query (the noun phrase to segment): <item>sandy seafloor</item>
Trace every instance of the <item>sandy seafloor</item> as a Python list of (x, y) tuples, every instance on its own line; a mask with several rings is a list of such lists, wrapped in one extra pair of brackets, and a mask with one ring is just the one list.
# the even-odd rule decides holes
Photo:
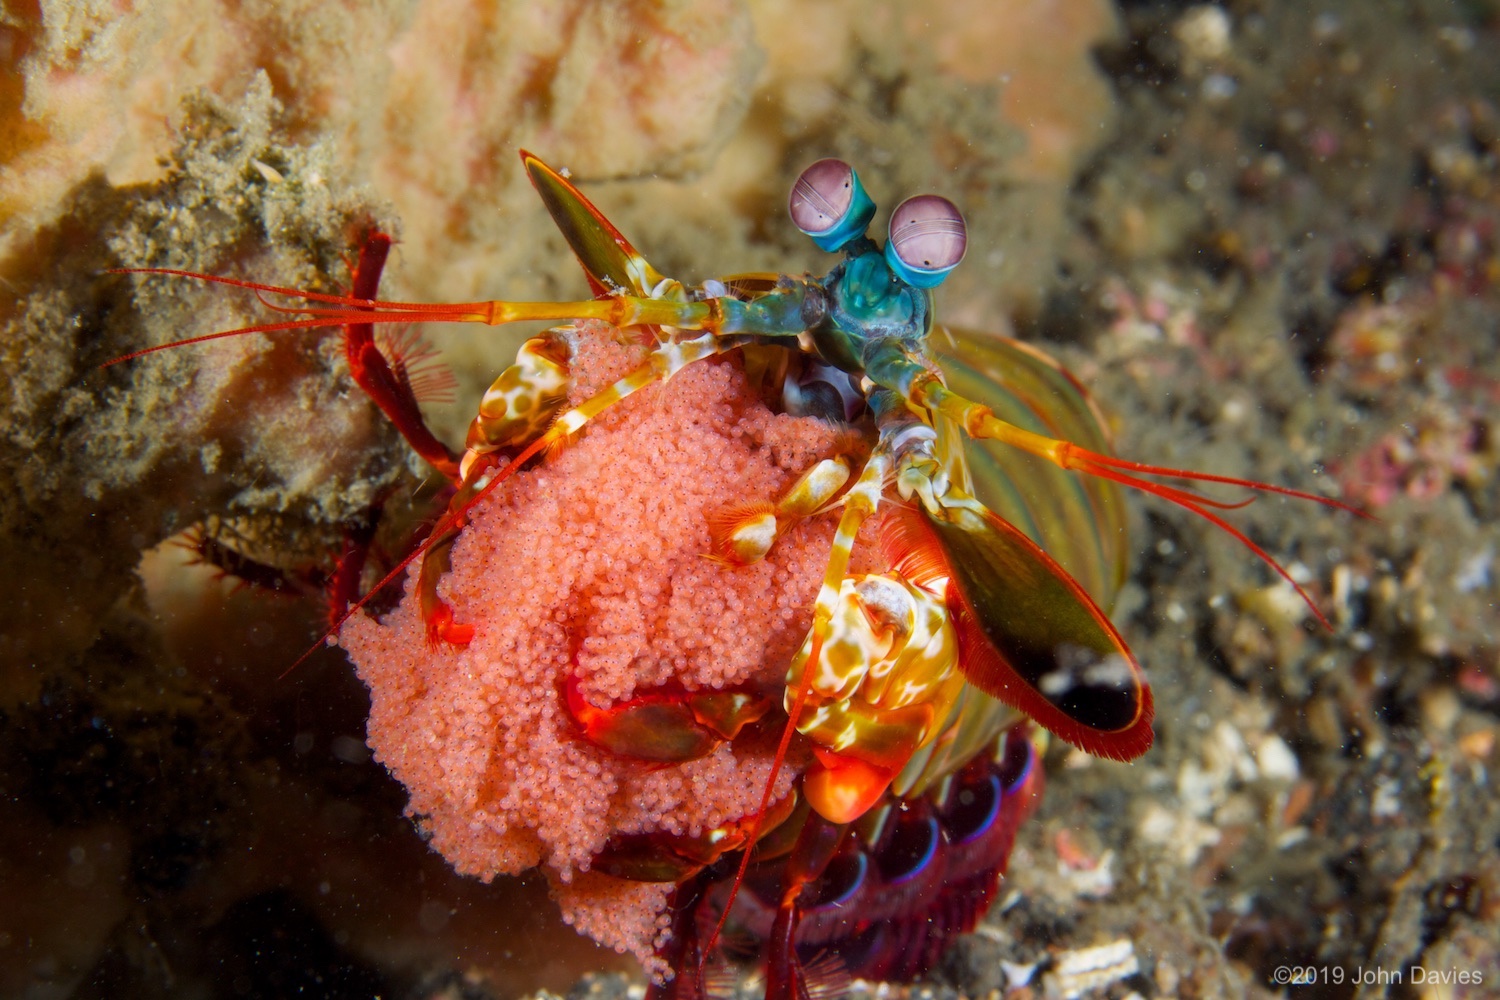
[[(147, 343), (235, 326), (255, 305), (199, 288), (136, 286), (101, 269), (147, 263), (337, 288), (354, 223), (371, 217), (404, 236), (384, 288), (401, 297), (577, 296), (584, 285), (523, 182), (513, 150), (527, 144), (577, 178), (660, 268), (684, 276), (825, 266), (783, 218), (784, 192), (803, 164), (825, 154), (854, 161), (879, 202), (931, 187), (961, 203), (972, 226), (969, 258), (938, 296), (943, 318), (1038, 340), (1064, 358), (1110, 414), (1120, 455), (1327, 492), (1370, 509), (1368, 523), (1302, 502), (1262, 499), (1232, 519), (1303, 578), (1334, 626), (1325, 632), (1245, 550), (1206, 524), (1144, 497), (1131, 503), (1134, 564), (1115, 619), (1150, 674), (1158, 705), (1157, 746), (1132, 765), (1094, 762), (1054, 745), (1042, 814), (1022, 831), (999, 907), (913, 993), (936, 996), (1492, 996), (1500, 992), (1500, 808), (1490, 773), (1500, 760), (1497, 407), (1500, 391), (1500, 10), (1491, 2), (1170, 3), (884, 6), (631, 4), (611, 31), (558, 4), (552, 23), (504, 5), (384, 6), (351, 23), (278, 13), (256, 29), (290, 47), (211, 49), (230, 8), (169, 4), (164, 25), (53, 3), (3, 15), (0, 338), (0, 562), (8, 594), (0, 625), (0, 996), (511, 997), (540, 989), (593, 996), (629, 991), (640, 975), (558, 923), (540, 880), (463, 881), (427, 850), (401, 812), (404, 796), (362, 745), (365, 693), (335, 650), (277, 679), (317, 630), (318, 604), (214, 582), (163, 539), (214, 516), (248, 554), (298, 570), (319, 564), (379, 491), (417, 492), (416, 466), (341, 371), (336, 339), (190, 348), (101, 373), (95, 365)], [(460, 399), (436, 418), (452, 438), (507, 351), (487, 332), (440, 330)], [(1278, 985), (1292, 967), (1317, 983)]]

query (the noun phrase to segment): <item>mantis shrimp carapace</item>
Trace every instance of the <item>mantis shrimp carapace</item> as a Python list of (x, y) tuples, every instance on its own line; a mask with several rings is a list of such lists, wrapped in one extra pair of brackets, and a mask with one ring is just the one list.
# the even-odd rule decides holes
[[(1040, 794), (1039, 746), (1049, 733), (1094, 755), (1131, 760), (1152, 745), (1152, 689), (1106, 612), (1124, 578), (1126, 550), (1120, 487), (1137, 488), (1210, 520), (1265, 560), (1321, 614), (1284, 568), (1224, 517), (1236, 506), (1161, 480), (1224, 484), (1354, 510), (1336, 500), (1262, 483), (1116, 459), (1101, 420), (1082, 387), (1048, 355), (1008, 339), (976, 336), (935, 323), (933, 290), (965, 255), (966, 224), (951, 201), (921, 194), (896, 207), (884, 246), (865, 233), (876, 209), (851, 166), (828, 158), (807, 168), (790, 193), (793, 223), (839, 261), (823, 276), (747, 273), (690, 286), (659, 274), (565, 176), (523, 152), (527, 174), (584, 268), (594, 297), (576, 302), (407, 303), (379, 300), (375, 289), (389, 238), (369, 239), (347, 297), (208, 275), (144, 269), (299, 300), (278, 320), (190, 340), (343, 325), (353, 374), (452, 489), (426, 540), (378, 586), (406, 577), (408, 600), (382, 624), (359, 613), (368, 595), (341, 613), (334, 627), (375, 694), (371, 744), (407, 787), (437, 846), (462, 870), (485, 877), (541, 863), (579, 929), (641, 955), (661, 992), (700, 996), (728, 922), (764, 942), (768, 998), (836, 992), (846, 977), (911, 978), (930, 968), (951, 936), (970, 930), (993, 899), (1016, 832)], [(485, 395), (460, 451), (428, 431), (410, 389), (370, 334), (376, 324), (445, 321), (503, 324), (520, 319), (562, 323), (527, 342)], [(476, 679), (474, 707), (416, 708), (426, 689), (459, 674)], [(605, 926), (629, 906), (646, 913), (642, 930), (614, 933)], [(531, 688), (483, 678), (524, 659)], [(516, 575), (506, 583), (472, 584), (485, 565)], [(566, 794), (532, 780), (540, 772), (570, 784)], [(580, 898), (591, 891), (607, 902), (592, 918)], [(469, 773), (454, 747), (488, 762)], [(405, 752), (419, 729), (426, 747)]]

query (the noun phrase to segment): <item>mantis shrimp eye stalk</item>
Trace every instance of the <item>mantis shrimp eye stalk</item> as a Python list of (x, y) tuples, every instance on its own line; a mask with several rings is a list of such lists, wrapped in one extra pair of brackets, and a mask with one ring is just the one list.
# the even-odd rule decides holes
[(817, 161), (804, 170), (793, 187), (789, 205), (789, 213), (795, 225), (824, 251), (835, 252), (864, 234), (875, 211), (875, 206), (852, 167), (841, 160), (829, 158)]
[(960, 211), (951, 201), (936, 195), (920, 195), (903, 201), (891, 215), (889, 237), (885, 252), (886, 260), (892, 271), (913, 286), (926, 289), (938, 286), (964, 258), (967, 242), (966, 223)]

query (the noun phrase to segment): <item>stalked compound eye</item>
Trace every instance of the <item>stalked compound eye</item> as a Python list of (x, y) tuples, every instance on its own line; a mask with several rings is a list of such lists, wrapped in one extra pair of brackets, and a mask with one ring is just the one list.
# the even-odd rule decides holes
[(885, 250), (886, 261), (893, 271), (910, 284), (922, 288), (931, 288), (941, 283), (947, 275), (964, 257), (967, 239), (966, 227), (962, 214), (953, 203), (937, 195), (920, 195), (908, 199), (897, 207), (891, 217), (889, 238)]
[(795, 225), (824, 251), (835, 252), (863, 234), (875, 212), (875, 206), (864, 189), (855, 170), (842, 160), (829, 158), (817, 161), (803, 171), (793, 187), (789, 202), (789, 212)]

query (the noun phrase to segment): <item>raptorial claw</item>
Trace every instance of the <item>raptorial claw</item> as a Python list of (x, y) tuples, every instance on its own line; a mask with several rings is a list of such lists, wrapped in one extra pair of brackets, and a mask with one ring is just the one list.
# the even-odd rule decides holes
[(602, 709), (591, 704), (583, 694), (578, 677), (570, 676), (562, 686), (568, 711), (590, 742), (622, 755), (649, 761), (679, 763), (707, 756), (725, 742), (733, 740), (745, 726), (759, 720), (771, 709), (772, 699), (752, 691), (719, 690), (689, 691), (672, 685), (639, 692), (627, 700)]
[(942, 580), (958, 634), (963, 675), (982, 691), (1019, 710), (1066, 741), (1098, 756), (1129, 761), (1152, 745), (1153, 699), (1140, 667), (1108, 617), (1070, 575), (1024, 534), (984, 508), (959, 507), (940, 516), (924, 510), (897, 512), (884, 543), (908, 578)]

